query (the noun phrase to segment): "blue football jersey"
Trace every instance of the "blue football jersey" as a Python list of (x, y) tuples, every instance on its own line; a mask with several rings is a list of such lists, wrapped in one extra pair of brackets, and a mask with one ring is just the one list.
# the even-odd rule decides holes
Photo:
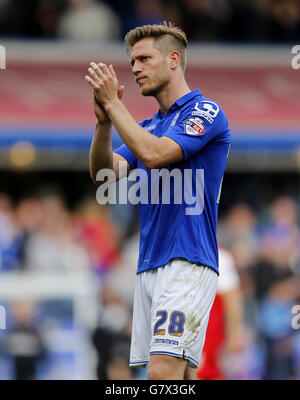
[(137, 273), (166, 265), (172, 258), (183, 258), (189, 261), (210, 267), (218, 273), (218, 250), (216, 234), (219, 198), (230, 145), (230, 131), (226, 116), (217, 103), (205, 97), (196, 89), (177, 100), (170, 108), (166, 116), (160, 110), (151, 118), (144, 121), (139, 124), (150, 133), (159, 137), (166, 136), (178, 143), (184, 153), (184, 159), (158, 170), (147, 170), (125, 144), (114, 151), (126, 159), (132, 169), (142, 169), (143, 173), (138, 174), (140, 190), (144, 192), (138, 207), (140, 230), (140, 238), (138, 268)]

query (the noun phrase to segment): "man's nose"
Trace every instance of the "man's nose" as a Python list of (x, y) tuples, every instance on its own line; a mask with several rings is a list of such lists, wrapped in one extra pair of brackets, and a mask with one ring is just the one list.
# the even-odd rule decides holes
[(132, 67), (132, 72), (135, 76), (136, 75), (143, 70), (142, 69), (140, 62), (139, 64), (139, 62), (135, 62)]

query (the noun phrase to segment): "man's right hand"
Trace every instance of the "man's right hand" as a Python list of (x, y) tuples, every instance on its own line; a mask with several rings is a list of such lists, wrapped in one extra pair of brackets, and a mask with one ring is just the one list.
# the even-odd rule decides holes
[[(107, 114), (103, 108), (98, 102), (96, 98), (95, 91), (94, 93), (94, 112), (97, 119), (97, 123), (102, 124), (110, 123), (110, 120)], [(124, 91), (124, 86), (120, 86), (118, 90), (118, 95), (119, 99), (121, 99), (123, 95)]]

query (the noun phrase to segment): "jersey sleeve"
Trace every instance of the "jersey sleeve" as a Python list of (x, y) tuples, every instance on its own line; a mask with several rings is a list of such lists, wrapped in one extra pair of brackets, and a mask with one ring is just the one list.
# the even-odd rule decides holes
[[(114, 153), (116, 153), (120, 155), (126, 159), (132, 169), (138, 168), (137, 167), (137, 159), (136, 157), (129, 149), (125, 144), (121, 145), (121, 146), (114, 150)], [(142, 127), (144, 127), (147, 121), (148, 120), (145, 120), (143, 121), (138, 124)]]
[(129, 164), (131, 169), (135, 169), (137, 166), (137, 159), (135, 156), (128, 148), (125, 144), (122, 145), (113, 151), (116, 153), (120, 155), (126, 159)]
[(227, 119), (224, 113), (215, 102), (203, 100), (192, 105), (185, 110), (183, 110), (175, 125), (168, 129), (164, 136), (169, 137), (179, 144), (183, 151), (185, 160), (194, 154), (199, 151), (210, 142), (214, 140), (221, 143), (230, 143), (230, 131), (229, 131)]

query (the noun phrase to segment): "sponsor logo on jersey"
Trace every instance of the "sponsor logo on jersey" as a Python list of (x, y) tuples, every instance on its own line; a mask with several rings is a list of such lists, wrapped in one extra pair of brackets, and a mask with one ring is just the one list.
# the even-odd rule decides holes
[(192, 116), (196, 116), (206, 119), (211, 125), (214, 121), (214, 120), (210, 115), (203, 111), (199, 110), (200, 111), (194, 111), (192, 112)]
[(190, 135), (203, 135), (203, 134), (205, 131), (205, 127), (203, 122), (200, 118), (196, 117), (192, 118), (189, 118), (189, 119), (185, 121), (185, 132)]
[(178, 345), (178, 341), (167, 339), (155, 339), (155, 343), (161, 343), (174, 345)]
[(215, 119), (218, 114), (220, 109), (218, 105), (217, 104), (213, 102), (208, 100), (203, 100), (205, 101), (197, 102), (195, 105), (195, 111), (192, 112), (192, 115), (201, 117), (205, 119), (211, 124), (214, 122), (214, 117)]
[(156, 128), (156, 124), (154, 125), (152, 125), (148, 127), (143, 128), (148, 131), (154, 130)]

